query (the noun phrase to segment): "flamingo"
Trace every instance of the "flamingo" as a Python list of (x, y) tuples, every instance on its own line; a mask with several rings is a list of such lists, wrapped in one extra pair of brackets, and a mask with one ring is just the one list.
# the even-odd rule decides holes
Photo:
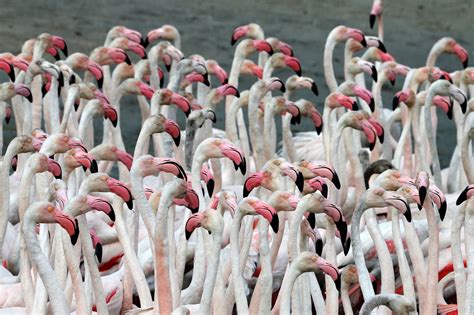
[(41, 278), (44, 283), (50, 297), (51, 307), (54, 312), (65, 313), (69, 312), (63, 290), (61, 290), (51, 266), (42, 252), (35, 234), (34, 227), (36, 223), (58, 223), (64, 228), (71, 237), (71, 242), (75, 242), (73, 237), (75, 236), (77, 241), (77, 226), (74, 220), (68, 215), (56, 208), (53, 204), (44, 202), (37, 202), (30, 205), (25, 213), (23, 227), (23, 231), (25, 235), (25, 239), (26, 247), (33, 263), (37, 269)]

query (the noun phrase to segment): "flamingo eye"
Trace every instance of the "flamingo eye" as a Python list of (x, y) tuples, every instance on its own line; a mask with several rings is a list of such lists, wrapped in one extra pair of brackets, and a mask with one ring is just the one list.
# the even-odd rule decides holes
[(54, 207), (50, 206), (48, 206), (47, 209), (48, 212), (50, 213), (54, 211)]

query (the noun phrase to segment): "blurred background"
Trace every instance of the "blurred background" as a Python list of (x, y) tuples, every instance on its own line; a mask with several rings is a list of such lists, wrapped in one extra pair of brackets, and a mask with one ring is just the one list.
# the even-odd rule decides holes
[[(230, 44), (230, 36), (235, 27), (252, 22), (258, 23), (263, 27), (266, 36), (276, 37), (291, 45), (297, 58), (301, 61), (303, 75), (313, 78), (321, 91), (318, 97), (306, 92), (298, 92), (298, 98), (306, 98), (316, 103), (320, 112), (325, 97), (328, 93), (323, 74), (323, 49), (327, 35), (336, 26), (341, 24), (361, 29), (367, 35), (376, 35), (376, 31), (369, 28), (369, 14), (372, 4), (371, 0), (335, 1), (262, 0), (258, 1), (186, 1), (182, 0), (166, 1), (156, 0), (122, 1), (103, 0), (89, 1), (78, 0), (69, 2), (24, 0), (20, 1), (2, 0), (0, 14), (0, 52), (19, 53), (23, 42), (44, 32), (62, 36), (67, 42), (69, 53), (78, 52), (88, 53), (102, 44), (109, 29), (116, 25), (123, 25), (145, 34), (150, 30), (170, 23), (180, 30), (182, 41), (182, 51), (187, 55), (198, 53), (208, 59), (216, 59), (225, 70), (230, 71), (234, 48)], [(440, 1), (384, 1), (385, 46), (398, 62), (411, 67), (423, 66), (432, 46), (440, 37), (449, 36), (454, 38), (472, 55), (474, 51), (473, 37), (474, 25), (472, 16), (474, 0)], [(126, 117), (127, 121), (122, 127), (128, 152), (132, 152), (140, 127), (140, 113), (135, 97), (123, 99), (121, 104), (122, 118)], [(442, 165), (446, 167), (455, 143), (454, 123), (439, 113), (438, 144)], [(437, 65), (444, 70), (451, 72), (462, 68), (460, 61), (453, 55), (441, 55)], [(338, 81), (341, 82), (343, 74), (343, 45), (337, 47), (333, 60)], [(394, 87), (384, 86), (383, 95), (386, 105), (390, 105), (394, 94), (401, 89), (402, 83), (400, 78)], [(309, 123), (293, 127), (294, 131), (313, 130)], [(278, 71), (273, 74), (284, 80), (293, 73), (286, 71)], [(224, 124), (223, 112), (219, 110), (217, 128), (222, 128)], [(6, 136), (7, 142), (13, 136), (12, 129), (14, 124), (10, 123)], [(238, 89), (248, 88), (253, 81), (245, 79)], [(183, 116), (180, 123), (184, 130)], [(95, 125), (99, 127), (101, 123), (97, 121)]]

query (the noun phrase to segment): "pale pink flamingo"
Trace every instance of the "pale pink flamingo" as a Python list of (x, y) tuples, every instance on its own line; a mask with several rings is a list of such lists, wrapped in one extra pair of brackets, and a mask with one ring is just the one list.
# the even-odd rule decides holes
[(379, 306), (384, 305), (388, 307), (392, 311), (396, 314), (416, 314), (416, 307), (413, 301), (407, 297), (402, 295), (394, 294), (380, 294), (376, 295), (365, 301), (360, 311), (360, 315), (369, 315), (373, 310)]
[(224, 224), (223, 218), (219, 211), (211, 210), (200, 212), (193, 215), (186, 222), (186, 235), (187, 239), (194, 229), (201, 226), (209, 231), (212, 235), (212, 251), (210, 254), (210, 260), (208, 264), (202, 297), (198, 310), (204, 314), (210, 312), (214, 288), (219, 268), (219, 256), (221, 249), (221, 243)]
[[(231, 234), (231, 254), (235, 257), (239, 257), (239, 234), (241, 221), (245, 215), (255, 215), (259, 214), (265, 218), (268, 221), (275, 233), (278, 231), (279, 223), (277, 214), (275, 209), (266, 203), (255, 198), (247, 197), (241, 201), (233, 220)], [(232, 264), (233, 286), (238, 312), (243, 314), (248, 312), (248, 305), (246, 299), (243, 280), (240, 267), (239, 259), (232, 259)]]
[(47, 290), (53, 311), (60, 313), (68, 313), (69, 309), (67, 305), (65, 296), (58, 283), (55, 275), (47, 259), (42, 252), (35, 234), (35, 223), (59, 223), (67, 232), (72, 237), (77, 234), (77, 226), (73, 219), (68, 215), (56, 208), (53, 204), (44, 202), (38, 202), (31, 204), (25, 213), (22, 231), (24, 231), (26, 248), (32, 261), (38, 272)]
[(371, 188), (362, 195), (357, 206), (355, 213), (353, 214), (351, 228), (352, 245), (355, 262), (358, 270), (360, 284), (365, 300), (366, 300), (374, 296), (374, 293), (367, 268), (364, 262), (364, 257), (362, 251), (360, 237), (360, 220), (364, 210), (368, 208), (384, 207), (388, 205), (392, 205), (405, 215), (408, 221), (411, 221), (411, 212), (406, 200), (395, 193), (387, 191), (381, 188)]
[[(306, 252), (302, 252), (296, 257), (292, 263), (283, 285), (281, 289), (282, 300), (280, 308), (280, 314), (290, 314), (291, 305), (290, 301), (292, 289), (298, 277), (305, 272), (316, 272), (321, 270), (331, 278), (336, 283), (336, 287), (340, 287), (340, 275), (337, 267), (328, 262), (314, 253)], [(324, 303), (321, 299), (315, 303)]]

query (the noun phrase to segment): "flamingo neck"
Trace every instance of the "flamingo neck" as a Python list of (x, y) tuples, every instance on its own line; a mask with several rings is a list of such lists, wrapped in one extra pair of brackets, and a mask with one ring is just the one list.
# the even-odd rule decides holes
[(367, 192), (360, 197), (359, 202), (353, 214), (352, 219), (351, 230), (352, 244), (353, 254), (359, 276), (359, 281), (362, 292), (365, 300), (367, 300), (374, 295), (374, 290), (371, 283), (369, 273), (366, 265), (361, 242), (360, 233), (360, 223), (363, 212), (367, 209), (366, 204)]
[(331, 93), (336, 91), (338, 86), (334, 72), (333, 64), (332, 62), (334, 49), (337, 43), (335, 39), (334, 29), (329, 35), (326, 42), (324, 52), (324, 74), (327, 85)]
[(70, 313), (66, 302), (66, 298), (64, 292), (61, 287), (52, 268), (42, 251), (35, 234), (35, 223), (28, 215), (24, 219), (23, 228), (24, 238), (27, 250), (28, 250), (29, 256), (32, 262), (35, 266), (48, 293), (53, 311), (58, 314), (63, 314)]

